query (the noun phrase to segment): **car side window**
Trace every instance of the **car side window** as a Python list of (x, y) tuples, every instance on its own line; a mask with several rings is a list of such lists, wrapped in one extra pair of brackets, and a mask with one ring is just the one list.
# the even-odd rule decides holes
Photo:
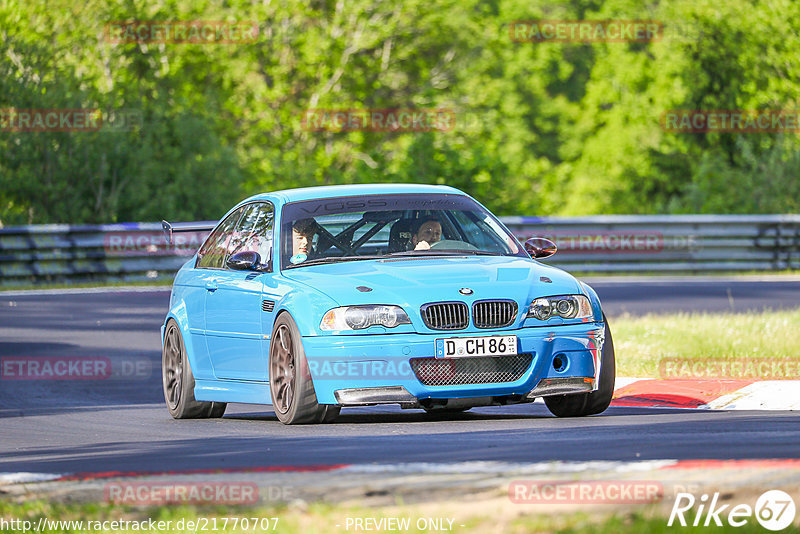
[(199, 259), (196, 265), (197, 268), (223, 268), (225, 259), (230, 242), (233, 235), (233, 231), (242, 213), (243, 208), (239, 208), (228, 216), (214, 231), (206, 240), (198, 252)]
[(254, 251), (260, 255), (262, 263), (267, 263), (270, 258), (273, 240), (274, 208), (271, 203), (263, 202), (247, 205), (234, 233), (229, 248), (229, 255), (244, 251)]

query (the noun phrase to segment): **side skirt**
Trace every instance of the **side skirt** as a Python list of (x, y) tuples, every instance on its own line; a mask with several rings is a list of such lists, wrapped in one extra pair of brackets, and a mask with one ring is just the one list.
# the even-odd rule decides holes
[(231, 380), (196, 380), (195, 387), (195, 399), (202, 401), (211, 401), (231, 403), (261, 404), (266, 405), (271, 404), (271, 396), (268, 383), (264, 382), (254, 382)]

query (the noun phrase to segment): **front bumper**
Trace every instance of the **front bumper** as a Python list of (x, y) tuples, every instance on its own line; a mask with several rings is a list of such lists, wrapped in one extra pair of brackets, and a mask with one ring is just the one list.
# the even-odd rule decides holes
[[(540, 396), (590, 391), (598, 389), (604, 329), (604, 323), (591, 322), (583, 324), (526, 328), (514, 330), (426, 334), (416, 333), (303, 337), (303, 344), (317, 399), (320, 404), (362, 405), (392, 403), (410, 405), (445, 399), (492, 399), (512, 397), (525, 401)], [(475, 383), (461, 375), (459, 383), (435, 385), (421, 381), (411, 364), (413, 359), (434, 359), (434, 343), (437, 338), (487, 336), (492, 335), (517, 335), (518, 353), (530, 355), (530, 364), (520, 373), (515, 374), (509, 381), (497, 382)], [(425, 360), (445, 368), (468, 358)]]

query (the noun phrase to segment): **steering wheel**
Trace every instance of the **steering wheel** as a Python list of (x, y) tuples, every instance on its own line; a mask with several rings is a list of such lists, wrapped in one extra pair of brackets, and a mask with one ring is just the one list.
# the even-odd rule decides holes
[(433, 249), (444, 249), (467, 250), (479, 250), (479, 248), (467, 242), (462, 241), (458, 240), (441, 240), (437, 242), (432, 244), (430, 248)]

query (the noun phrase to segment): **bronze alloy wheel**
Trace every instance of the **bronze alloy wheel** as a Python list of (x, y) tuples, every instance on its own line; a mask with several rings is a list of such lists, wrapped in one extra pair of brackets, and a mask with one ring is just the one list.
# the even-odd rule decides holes
[(186, 346), (183, 339), (179, 325), (171, 318), (165, 328), (162, 356), (162, 381), (164, 396), (168, 409), (173, 418), (177, 419), (196, 418), (217, 418), (222, 417), (226, 409), (226, 402), (197, 401), (194, 395), (195, 381), (186, 351)]
[(165, 399), (171, 412), (176, 410), (180, 402), (182, 394), (182, 387), (183, 365), (184, 360), (179, 331), (176, 323), (170, 323), (165, 336), (164, 349), (163, 385), (165, 394)]
[(270, 343), (268, 368), (269, 372), (269, 383), (273, 409), (279, 421), (284, 424), (330, 423), (337, 417), (340, 411), (340, 405), (320, 405), (317, 400), (313, 382), (307, 363), (301, 336), (296, 323), (289, 313), (283, 312), (277, 316), (273, 329)]
[(280, 324), (275, 333), (275, 341), (271, 344), (270, 365), (270, 387), (274, 393), (275, 408), (283, 414), (287, 413), (292, 406), (296, 389), (296, 364), (293, 339), (291, 329), (285, 324)]

